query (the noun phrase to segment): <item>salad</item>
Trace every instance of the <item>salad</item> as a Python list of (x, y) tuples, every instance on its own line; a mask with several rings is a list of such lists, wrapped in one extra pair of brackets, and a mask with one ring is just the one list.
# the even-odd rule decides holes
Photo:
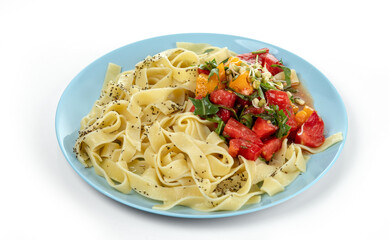
[(195, 98), (190, 98), (193, 104), (190, 111), (202, 118), (215, 123), (214, 131), (228, 143), (228, 153), (234, 157), (240, 155), (249, 160), (254, 160), (260, 159), (268, 163), (281, 147), (283, 141), (287, 137), (288, 141), (314, 148), (319, 147), (324, 143), (324, 122), (312, 106), (306, 104), (312, 101), (307, 94), (301, 94), (303, 89), (295, 71), (285, 66), (283, 62), (270, 53), (268, 48), (263, 48), (256, 51), (230, 57), (219, 63), (214, 59), (199, 65), (196, 83)]

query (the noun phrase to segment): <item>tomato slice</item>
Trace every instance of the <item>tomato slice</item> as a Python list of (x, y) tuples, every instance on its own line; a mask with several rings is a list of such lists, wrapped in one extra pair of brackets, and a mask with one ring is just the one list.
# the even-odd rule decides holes
[(226, 109), (222, 109), (222, 108), (217, 112), (217, 116), (219, 116), (226, 124), (228, 121), (232, 116), (232, 112)]
[(292, 104), (286, 92), (277, 90), (271, 90), (273, 89), (266, 91), (265, 95), (268, 103), (272, 105), (278, 105), (279, 107), (279, 109), (284, 109), (293, 113), (293, 109)]
[(268, 48), (263, 48), (253, 52), (260, 52), (262, 53), (255, 54), (251, 52), (250, 53), (240, 54), (235, 57), (239, 57), (238, 58), (252, 64), (256, 63), (257, 57), (258, 55), (258, 62), (262, 64), (264, 59), (265, 54), (270, 52)]
[(295, 119), (295, 117), (293, 109), (292, 104), (286, 92), (281, 91), (277, 90), (269, 90), (265, 93), (267, 101), (270, 105), (276, 105), (281, 109), (283, 110), (285, 114), (288, 118), (288, 120), (286, 124), (290, 126), (291, 128), (290, 132), (293, 132), (297, 130), (298, 125)]
[(269, 121), (263, 119), (259, 117), (258, 117), (252, 129), (261, 139), (265, 138), (275, 133), (278, 129), (278, 127), (274, 125)]
[(269, 53), (267, 53), (262, 56), (264, 59), (263, 64), (273, 76), (277, 74), (278, 73), (284, 71), (281, 68), (277, 67), (272, 67), (273, 64), (282, 65), (282, 63), (273, 55)]
[(198, 72), (199, 74), (203, 73), (204, 74), (209, 75), (210, 71), (209, 70), (205, 70), (198, 68)]
[(265, 142), (264, 143), (261, 154), (265, 159), (266, 161), (270, 161), (274, 153), (278, 151), (281, 148), (282, 144), (282, 140), (278, 138), (275, 138), (268, 140)]
[(250, 142), (246, 140), (238, 139), (231, 139), (229, 143), (229, 154), (234, 157), (238, 155), (240, 155), (249, 160), (255, 161), (260, 155), (261, 153), (261, 147), (260, 147), (256, 144)]
[(324, 133), (324, 124), (323, 120), (319, 117), (316, 111), (314, 111), (308, 119), (300, 128), (297, 133), (295, 137), (295, 142), (310, 147), (319, 147), (323, 144), (325, 140)]
[(251, 114), (258, 115), (256, 114), (261, 114), (266, 110), (263, 107), (259, 108), (253, 107), (255, 106), (251, 106), (245, 109), (244, 110), (243, 114)]
[(238, 139), (231, 139), (229, 142), (229, 147), (228, 151), (229, 153), (232, 157), (236, 157), (238, 155), (240, 148), (241, 145), (240, 142), (242, 140)]
[(210, 95), (210, 101), (213, 103), (224, 106), (232, 108), (234, 107), (236, 99), (237, 99), (237, 95), (231, 92), (224, 90), (220, 89), (220, 90), (213, 91)]
[(250, 106), (252, 104), (251, 101), (242, 99), (243, 98), (237, 97), (237, 101), (235, 102), (237, 102), (237, 106), (239, 105), (241, 107)]
[(255, 54), (251, 52), (250, 53), (240, 54), (236, 56), (240, 59), (252, 64), (256, 62), (258, 55), (258, 61), (261, 65), (266, 67), (270, 73), (274, 76), (278, 73), (283, 71), (281, 68), (277, 67), (272, 67), (273, 64), (282, 65), (283, 65), (275, 56), (269, 53), (269, 49), (267, 48), (263, 48), (256, 51), (261, 52), (262, 53)]
[(230, 118), (224, 128), (223, 135), (227, 136), (228, 138), (235, 139), (241, 139), (246, 140), (258, 145), (260, 148), (263, 144), (260, 138), (250, 129), (244, 125), (233, 118)]

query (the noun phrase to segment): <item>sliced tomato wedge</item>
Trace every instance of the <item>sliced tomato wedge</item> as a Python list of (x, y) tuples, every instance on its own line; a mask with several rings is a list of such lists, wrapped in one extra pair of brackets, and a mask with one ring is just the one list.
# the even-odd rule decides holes
[(260, 148), (263, 144), (260, 138), (250, 129), (244, 125), (233, 118), (230, 118), (224, 128), (223, 135), (226, 136), (231, 139), (243, 139), (258, 145)]
[(263, 144), (262, 149), (261, 155), (265, 158), (266, 161), (270, 161), (274, 154), (276, 152), (281, 148), (282, 144), (282, 140), (278, 138), (274, 138), (264, 142), (264, 146)]
[(270, 121), (262, 119), (263, 118), (258, 117), (252, 129), (261, 139), (268, 137), (273, 134), (278, 130), (278, 127), (272, 124)]
[(270, 105), (276, 105), (281, 109), (283, 110), (285, 114), (288, 118), (288, 121), (285, 123), (291, 127), (290, 132), (295, 132), (297, 129), (298, 125), (295, 119), (295, 117), (293, 109), (292, 104), (286, 92), (281, 91), (277, 90), (268, 90), (265, 94), (267, 101)]
[(244, 108), (243, 114), (251, 114), (255, 115), (264, 113), (265, 109), (263, 107), (259, 108), (253, 107), (255, 106), (251, 106), (249, 107), (245, 109)]
[(240, 54), (235, 57), (239, 57), (238, 58), (252, 64), (256, 63), (257, 57), (258, 55), (258, 61), (261, 65), (262, 63), (264, 58), (263, 56), (267, 53), (269, 53), (269, 49), (267, 48), (263, 48), (253, 52), (259, 52), (261, 53), (257, 53), (249, 52), (251, 53)]
[(281, 68), (277, 67), (272, 67), (273, 64), (282, 65), (282, 63), (273, 55), (269, 53), (267, 53), (262, 56), (263, 60), (264, 58), (263, 63), (263, 67), (264, 65), (273, 76), (277, 74), (278, 73), (284, 71)]
[(209, 70), (205, 70), (198, 68), (198, 72), (199, 74), (203, 73), (204, 74), (209, 75), (210, 71)]
[(283, 65), (275, 56), (269, 53), (269, 49), (267, 48), (263, 48), (253, 52), (262, 52), (256, 54), (252, 52), (238, 55), (236, 57), (249, 63), (254, 64), (256, 61), (258, 56), (258, 62), (263, 66), (267, 68), (270, 73), (274, 76), (278, 73), (283, 71), (281, 68), (277, 67), (272, 67), (273, 64), (282, 65)]
[(226, 124), (228, 121), (232, 116), (232, 112), (226, 109), (222, 109), (222, 108), (217, 112), (217, 116), (219, 116)]
[(220, 90), (213, 91), (210, 95), (210, 101), (213, 103), (227, 107), (233, 108), (235, 104), (236, 98), (237, 100), (237, 95), (231, 92), (224, 90), (220, 89)]
[(261, 153), (261, 147), (260, 147), (256, 144), (250, 142), (246, 140), (240, 139), (231, 139), (229, 143), (229, 154), (234, 157), (238, 155), (240, 155), (249, 160), (255, 161), (260, 155)]
[(324, 133), (324, 124), (323, 120), (319, 117), (316, 111), (314, 111), (308, 119), (300, 128), (297, 132), (296, 136), (295, 137), (295, 142), (310, 147), (319, 147), (323, 144), (325, 140)]
[(237, 102), (236, 100), (237, 104), (236, 104), (239, 108), (239, 106), (241, 107), (250, 106), (252, 104), (251, 101), (245, 100), (239, 97), (237, 97)]
[(278, 105), (279, 109), (283, 109), (293, 113), (293, 109), (292, 104), (286, 92), (282, 91), (276, 90), (271, 89), (271, 90), (266, 91), (265, 95), (268, 103), (272, 105)]

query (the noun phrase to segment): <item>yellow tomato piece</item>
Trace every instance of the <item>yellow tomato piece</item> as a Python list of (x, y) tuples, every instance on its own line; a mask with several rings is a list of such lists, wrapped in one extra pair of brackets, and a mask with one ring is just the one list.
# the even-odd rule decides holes
[(224, 66), (223, 62), (218, 65), (219, 77), (217, 74), (213, 74), (209, 79), (207, 87), (208, 91), (208, 93), (212, 93), (214, 90), (219, 89), (223, 89), (225, 88), (225, 84), (224, 86), (223, 81), (225, 81), (226, 77)]
[(306, 105), (305, 105), (303, 110), (299, 111), (295, 116), (296, 121), (298, 124), (298, 126), (300, 126), (305, 122), (306, 122), (311, 115), (314, 111), (315, 110), (311, 108)]
[(232, 63), (233, 63), (238, 66), (240, 66), (241, 62), (241, 60), (237, 57), (230, 57), (226, 63), (225, 67), (226, 66), (228, 66)]
[(218, 65), (219, 73), (219, 80), (220, 82), (224, 82), (226, 79), (226, 75), (225, 70), (224, 66), (225, 67), (223, 63), (221, 63)]
[(196, 88), (195, 93), (196, 97), (199, 96), (205, 97), (207, 95), (208, 91), (208, 75), (203, 73), (202, 73), (198, 75), (196, 82)]
[(229, 87), (233, 89), (237, 92), (246, 95), (250, 95), (252, 94), (254, 89), (253, 88), (250, 83), (248, 78), (249, 74), (249, 71), (246, 71), (241, 74), (234, 80), (231, 80), (229, 84)]
[(309, 118), (314, 111), (315, 110), (310, 107), (306, 105), (305, 104), (303, 111), (305, 111), (307, 114), (307, 118)]
[(299, 127), (300, 126), (307, 120), (307, 115), (308, 115), (305, 111), (301, 110), (303, 111), (299, 111), (295, 116), (295, 119)]

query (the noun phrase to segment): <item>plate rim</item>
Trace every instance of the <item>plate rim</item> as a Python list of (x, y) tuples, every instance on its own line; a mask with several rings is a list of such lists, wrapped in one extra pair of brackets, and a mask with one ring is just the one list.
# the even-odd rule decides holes
[[(97, 58), (86, 66), (75, 76), (71, 80), (63, 91), (57, 105), (55, 116), (55, 127), (56, 137), (61, 150), (67, 161), (82, 179), (99, 192), (110, 198), (127, 206), (143, 211), (164, 216), (183, 218), (194, 218), (198, 219), (219, 218), (237, 216), (263, 210), (285, 202), (300, 194), (312, 186), (325, 175), (338, 159), (346, 142), (348, 130), (348, 114), (343, 99), (335, 87), (327, 77), (317, 68), (300, 56), (280, 47), (255, 39), (235, 35), (215, 33), (181, 33), (177, 34), (172, 34), (164, 35), (148, 38), (130, 43), (109, 52)], [(300, 58), (304, 63), (309, 65), (316, 70), (336, 94), (341, 102), (340, 106), (344, 115), (344, 121), (342, 125), (344, 126), (343, 139), (340, 143), (339, 148), (330, 163), (316, 178), (294, 193), (287, 196), (281, 199), (268, 204), (249, 209), (233, 211), (222, 211), (212, 212), (218, 214), (208, 214), (205, 212), (198, 211), (200, 215), (193, 214), (172, 212), (149, 208), (126, 201), (101, 188), (95, 184), (76, 167), (70, 159), (70, 157), (64, 146), (63, 141), (60, 137), (59, 128), (59, 115), (62, 109), (65, 94), (81, 75), (91, 66), (101, 59), (109, 55), (120, 51), (132, 45), (146, 41), (154, 41), (163, 38), (171, 38), (189, 36), (213, 36), (219, 38), (223, 37), (234, 38), (253, 41), (271, 46), (276, 49), (279, 49)], [(116, 191), (115, 189), (111, 188), (111, 190)], [(198, 210), (190, 209), (196, 211)]]

